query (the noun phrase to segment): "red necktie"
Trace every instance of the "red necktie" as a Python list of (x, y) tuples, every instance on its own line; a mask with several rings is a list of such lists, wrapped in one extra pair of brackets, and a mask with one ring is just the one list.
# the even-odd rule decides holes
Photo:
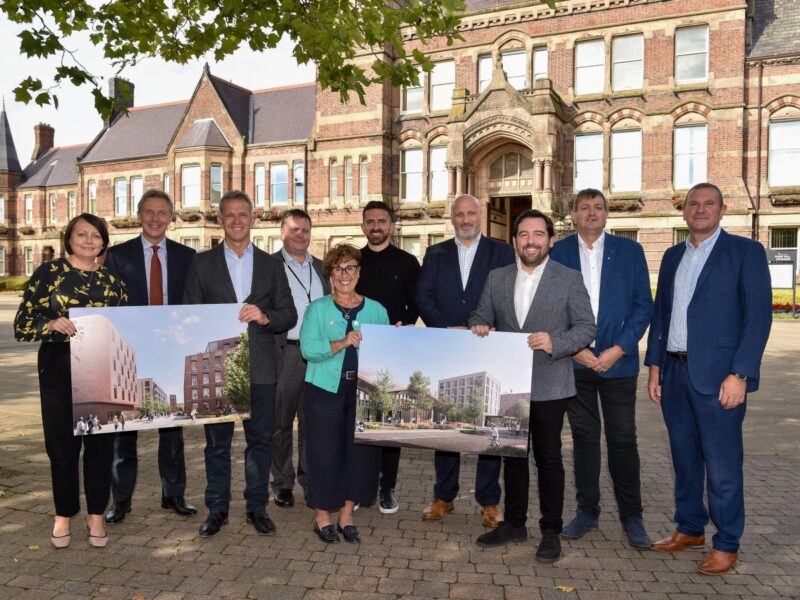
[(149, 301), (150, 305), (163, 305), (163, 290), (162, 269), (161, 262), (158, 256), (159, 245), (153, 245), (153, 251), (150, 268), (150, 294)]

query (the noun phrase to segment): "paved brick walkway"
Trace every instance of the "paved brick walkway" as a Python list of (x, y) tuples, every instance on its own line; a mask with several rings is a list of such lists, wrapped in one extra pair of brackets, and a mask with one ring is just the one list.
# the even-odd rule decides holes
[[(311, 531), (311, 512), (300, 502), (292, 509), (268, 508), (279, 529), (275, 537), (260, 537), (244, 521), (241, 427), (235, 436), (234, 495), (230, 523), (213, 539), (200, 539), (196, 531), (205, 514), (185, 520), (160, 508), (155, 432), (140, 433), (140, 471), (132, 511), (121, 525), (110, 527), (111, 543), (104, 551), (90, 548), (77, 518), (72, 547), (57, 552), (48, 544), (52, 513), (48, 465), (42, 442), (36, 379), (34, 346), (13, 343), (9, 326), (17, 299), (0, 295), (0, 599), (102, 598), (153, 599), (255, 598), (320, 600), (457, 598), (474, 599), (687, 600), (741, 598), (800, 598), (800, 397), (800, 322), (776, 322), (763, 369), (764, 389), (750, 398), (746, 426), (746, 484), (748, 519), (739, 566), (725, 577), (707, 577), (694, 572), (703, 552), (689, 551), (673, 556), (627, 548), (616, 520), (608, 477), (604, 472), (601, 484), (605, 509), (599, 529), (579, 541), (563, 542), (564, 558), (549, 567), (533, 561), (538, 536), (535, 489), (531, 490), (530, 542), (503, 549), (480, 550), (473, 541), (483, 530), (471, 492), (475, 466), (474, 456), (463, 459), (462, 492), (455, 509), (442, 523), (424, 523), (418, 515), (433, 494), (433, 453), (404, 450), (397, 493), (402, 507), (395, 515), (381, 515), (376, 508), (362, 509), (355, 515), (365, 540), (360, 544), (323, 547)], [(648, 402), (642, 380), (638, 415), (646, 524), (654, 539), (672, 530), (672, 473), (665, 433), (658, 409)], [(203, 506), (203, 433), (199, 427), (185, 431), (190, 502)], [(568, 482), (566, 515), (574, 510), (574, 488)], [(564, 437), (566, 467), (571, 480), (570, 442)]]

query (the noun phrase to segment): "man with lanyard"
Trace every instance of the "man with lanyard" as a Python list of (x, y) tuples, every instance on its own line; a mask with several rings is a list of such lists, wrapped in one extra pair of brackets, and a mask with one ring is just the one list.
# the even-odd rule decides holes
[[(307, 473), (305, 447), (305, 421), (302, 401), (306, 364), (300, 352), (299, 335), (306, 307), (314, 300), (330, 293), (330, 284), (322, 269), (322, 261), (309, 254), (312, 222), (306, 211), (296, 208), (285, 211), (281, 218), (281, 237), (284, 247), (273, 255), (282, 259), (298, 317), (296, 325), (290, 330), (275, 336), (275, 351), (278, 368), (278, 380), (276, 392), (275, 422), (272, 443), (272, 486), (275, 494), (274, 501), (277, 507), (290, 507), (294, 505), (293, 487), (296, 479), (303, 489), (306, 499)], [(292, 462), (293, 434), (295, 415), (298, 421), (298, 464), (296, 472)]]
[[(361, 229), (367, 238), (367, 245), (361, 249), (361, 262), (360, 277), (356, 289), (358, 293), (381, 303), (387, 311), (390, 322), (396, 325), (414, 325), (419, 318), (414, 297), (421, 267), (418, 260), (411, 254), (393, 245), (390, 240), (395, 228), (393, 213), (389, 206), (381, 201), (371, 201), (363, 208)], [(399, 507), (394, 491), (396, 485), (400, 456), (400, 447), (383, 446), (381, 450), (381, 474), (379, 486), (379, 509), (381, 513), (388, 514), (396, 512)]]

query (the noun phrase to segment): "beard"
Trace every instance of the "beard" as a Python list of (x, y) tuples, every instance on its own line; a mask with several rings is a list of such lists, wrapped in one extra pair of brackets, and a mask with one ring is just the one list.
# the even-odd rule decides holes
[[(521, 249), (519, 256), (520, 262), (526, 267), (535, 269), (542, 264), (549, 254), (549, 248), (536, 246), (530, 244)], [(539, 250), (538, 254), (531, 258), (526, 258), (526, 252), (529, 248), (533, 248)]]
[(383, 244), (388, 240), (390, 236), (388, 231), (376, 230), (372, 230), (367, 233), (367, 237), (370, 243), (377, 246)]

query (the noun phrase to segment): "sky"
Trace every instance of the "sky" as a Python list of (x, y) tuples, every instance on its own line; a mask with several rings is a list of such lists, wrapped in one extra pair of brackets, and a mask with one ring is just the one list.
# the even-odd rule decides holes
[(178, 403), (183, 403), (183, 393), (185, 356), (205, 351), (207, 344), (212, 341), (239, 336), (247, 327), (237, 319), (241, 304), (217, 304), (211, 305), (93, 308), (70, 309), (70, 318), (76, 318), (88, 314), (99, 314), (108, 318), (136, 352), (137, 378), (152, 378), (168, 394), (177, 394)]
[[(55, 92), (59, 95), (59, 110), (50, 106), (42, 108), (32, 103), (28, 105), (15, 102), (12, 90), (29, 75), (40, 77), (47, 88), (55, 66), (61, 62), (57, 56), (45, 60), (20, 57), (18, 34), (22, 27), (2, 19), (0, 23), (0, 95), (5, 101), (5, 107), (20, 162), (24, 168), (29, 163), (34, 144), (32, 127), (41, 121), (55, 127), (55, 146), (89, 143), (102, 128), (102, 121), (96, 112), (89, 87), (76, 88), (67, 82)], [(201, 75), (204, 63), (209, 62), (212, 74), (248, 89), (260, 89), (315, 81), (314, 65), (297, 65), (291, 53), (292, 44), (284, 39), (277, 48), (266, 53), (255, 53), (249, 50), (241, 50), (218, 64), (211, 56), (182, 65), (168, 64), (158, 59), (147, 59), (119, 74), (135, 84), (135, 106), (189, 99)], [(67, 38), (64, 46), (77, 53), (82, 64), (92, 73), (105, 78), (102, 89), (107, 93), (108, 87), (107, 79), (115, 74), (111, 64), (104, 59), (100, 50), (89, 42), (86, 36), (73, 35)]]
[(396, 327), (364, 325), (362, 329), (363, 337), (359, 353), (359, 373), (372, 380), (379, 370), (391, 366), (390, 371), (397, 386), (405, 386), (414, 370), (421, 370), (430, 380), (431, 390), (436, 394), (439, 380), (471, 373), (486, 371), (498, 379), (503, 393), (530, 391), (532, 366), (531, 352), (527, 345), (527, 333), (492, 332), (486, 338), (481, 338), (465, 330), (413, 327)]

